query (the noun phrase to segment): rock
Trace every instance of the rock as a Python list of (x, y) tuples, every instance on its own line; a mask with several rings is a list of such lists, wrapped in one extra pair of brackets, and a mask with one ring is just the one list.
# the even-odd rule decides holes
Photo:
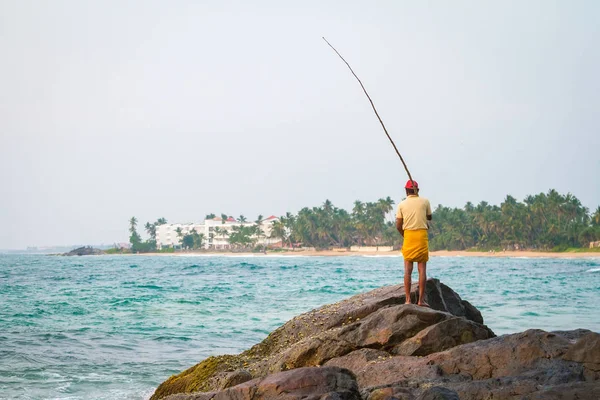
[(227, 374), (225, 378), (221, 384), (220, 389), (224, 389), (235, 386), (253, 379), (252, 375), (246, 370), (240, 369), (228, 374)]
[(400, 400), (412, 400), (415, 398), (409, 390), (405, 388), (393, 387), (384, 387), (373, 391), (368, 394), (367, 400), (391, 400), (395, 399)]
[[(574, 393), (585, 393), (581, 386), (585, 379), (584, 365), (563, 359), (563, 355), (572, 345), (571, 340), (580, 341), (588, 337), (583, 330), (569, 332), (567, 337), (558, 332), (547, 332), (539, 330), (530, 330), (519, 334), (509, 335), (458, 346), (446, 351), (432, 354), (426, 357), (416, 357), (398, 356), (370, 364), (353, 371), (364, 394), (378, 389), (382, 386), (406, 388), (414, 388), (414, 393), (429, 385), (442, 386), (457, 392), (461, 400), (489, 398), (496, 400), (509, 399), (520, 399), (542, 391), (549, 396), (554, 392), (549, 389), (555, 387), (569, 388)], [(600, 386), (598, 378), (590, 377), (595, 386)], [(550, 399), (563, 397), (546, 397)]]
[(572, 383), (550, 387), (541, 388), (541, 389), (529, 395), (527, 400), (596, 400), (600, 399), (600, 385), (596, 382), (578, 382), (576, 383)]
[(591, 332), (584, 336), (572, 346), (567, 351), (563, 358), (563, 359), (583, 363), (596, 371), (600, 371), (600, 334), (593, 332)]
[(391, 353), (396, 355), (417, 356), (423, 356), (449, 349), (458, 345), (469, 343), (494, 337), (494, 334), (486, 327), (467, 320), (463, 318), (451, 318), (428, 327), (422, 330), (416, 335), (396, 346), (392, 349)]
[[(433, 381), (442, 377), (439, 367), (428, 363), (426, 358), (406, 356), (395, 356), (390, 358), (373, 361), (358, 369), (349, 369), (355, 374), (359, 387), (368, 389), (368, 391), (385, 386), (395, 386), (402, 387), (417, 386), (417, 382), (426, 381), (424, 382)], [(345, 366), (343, 358), (338, 361), (338, 365)]]
[(350, 353), (345, 356), (333, 358), (325, 363), (326, 366), (336, 366), (352, 370), (360, 370), (369, 363), (380, 360), (390, 358), (390, 354), (384, 351), (366, 348), (363, 348)]
[[(445, 285), (436, 280), (429, 280), (426, 287), (427, 299), (432, 309), (404, 304), (403, 288), (399, 285), (377, 289), (296, 317), (273, 332), (261, 343), (240, 354), (211, 357), (166, 381), (157, 388), (151, 399), (190, 400), (261, 400), (265, 399), (350, 400), (375, 400), (482, 399), (506, 400), (529, 399), (598, 399), (600, 380), (600, 335), (586, 330), (548, 332), (536, 330), (498, 337), (485, 325), (478, 310)], [(411, 289), (415, 297), (416, 285)]]
[(313, 366), (322, 365), (333, 358), (342, 356), (360, 348), (389, 349), (420, 332), (425, 328), (446, 319), (452, 318), (451, 314), (441, 312), (413, 305), (397, 305), (383, 308), (371, 314), (361, 321), (352, 323), (346, 326), (327, 331), (296, 343), (286, 350), (262, 363), (257, 364), (256, 369), (262, 373), (280, 371), (306, 366)]
[(93, 248), (94, 247), (89, 246), (85, 246), (70, 251), (70, 252), (62, 254), (64, 256), (75, 256), (94, 255), (101, 255), (106, 253), (102, 250)]
[(600, 334), (594, 332), (590, 332), (569, 348), (563, 358), (565, 360), (570, 361), (574, 361), (579, 363), (583, 363), (584, 369), (584, 376), (590, 380), (596, 380), (600, 379)]
[(252, 380), (222, 391), (196, 394), (177, 394), (166, 397), (167, 400), (228, 400), (275, 399), (298, 400), (302, 399), (343, 400), (360, 400), (360, 396), (356, 382), (349, 371), (335, 367), (325, 367), (321, 368), (301, 368), (270, 375), (265, 378)]
[(424, 391), (416, 400), (460, 400), (458, 395), (455, 391), (442, 387), (433, 387)]
[(549, 360), (562, 361), (561, 357), (570, 346), (569, 340), (559, 335), (539, 330), (529, 330), (518, 334), (508, 335), (456, 347), (441, 353), (433, 354), (428, 358), (432, 365), (438, 365), (443, 375), (460, 375), (475, 380), (517, 375), (545, 364), (550, 364)]
[(428, 281), (426, 288), (426, 299), (433, 309), (445, 311), (457, 316), (461, 316), (474, 322), (481, 324), (483, 324), (483, 318), (480, 312), (467, 301), (461, 299), (459, 295), (450, 288), (436, 279), (437, 280), (432, 280), (431, 285)]
[[(301, 367), (322, 365), (331, 359), (342, 356), (364, 347), (384, 350), (389, 349), (433, 324), (457, 316), (483, 321), (479, 312), (451, 289), (436, 279), (428, 279), (426, 289), (427, 299), (432, 306), (432, 310), (412, 305), (405, 306), (404, 289), (402, 285), (387, 286), (363, 293), (334, 304), (327, 305), (294, 318), (270, 334), (264, 341), (239, 355), (211, 357), (162, 383), (152, 396), (152, 400), (159, 399), (167, 395), (181, 392), (212, 391), (222, 388), (231, 372), (245, 368), (255, 379), (269, 374)], [(417, 293), (419, 287), (415, 284), (411, 289), (412, 294)]]

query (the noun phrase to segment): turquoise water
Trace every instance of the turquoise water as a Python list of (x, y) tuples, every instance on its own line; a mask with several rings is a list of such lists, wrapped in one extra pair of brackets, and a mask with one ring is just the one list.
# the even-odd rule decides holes
[[(382, 285), (398, 283), (401, 279), (401, 257), (181, 257), (106, 256), (69, 258), (61, 257), (0, 255), (0, 399), (146, 399), (161, 381), (210, 355), (239, 352), (260, 341), (272, 330), (299, 313)], [(435, 257), (429, 263), (429, 275), (439, 278), (480, 309), (487, 324), (498, 334), (516, 332), (531, 328), (550, 330), (584, 328), (600, 331), (600, 258), (571, 260), (547, 259)]]

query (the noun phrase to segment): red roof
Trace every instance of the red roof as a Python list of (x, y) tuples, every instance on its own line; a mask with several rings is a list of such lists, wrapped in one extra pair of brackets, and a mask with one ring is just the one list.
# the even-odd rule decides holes
[(235, 218), (231, 217), (230, 216), (227, 220), (227, 222), (236, 222)]
[(279, 218), (273, 215), (272, 215), (269, 217), (265, 219), (268, 220), (276, 219)]

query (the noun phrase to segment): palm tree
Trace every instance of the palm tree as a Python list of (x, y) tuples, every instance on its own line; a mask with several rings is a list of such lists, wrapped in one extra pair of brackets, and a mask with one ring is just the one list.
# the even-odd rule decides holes
[(271, 227), (271, 231), (269, 237), (272, 239), (281, 239), (282, 243), (282, 248), (285, 243), (287, 234), (285, 224), (280, 220), (272, 223)]
[[(225, 241), (225, 237), (229, 236), (229, 233), (227, 229), (223, 227), (223, 228), (216, 227), (214, 231), (215, 235), (220, 236), (222, 237), (223, 241)], [(223, 247), (225, 247), (225, 244), (223, 244)]]
[(146, 231), (149, 235), (152, 240), (156, 240), (156, 224), (150, 224), (148, 221), (145, 225), (145, 229)]
[(210, 220), (216, 218), (216, 215), (213, 213), (209, 213), (211, 214), (207, 214), (205, 217), (206, 220)]
[[(252, 228), (254, 232), (254, 236), (256, 236), (258, 242), (263, 237), (265, 233), (262, 228), (263, 216), (264, 215), (259, 214), (254, 222), (254, 224)], [(264, 248), (266, 252), (266, 243), (264, 243)]]
[(130, 226), (129, 230), (131, 234), (134, 234), (136, 231), (136, 229), (138, 221), (136, 217), (131, 217), (131, 219), (129, 221)]
[(598, 206), (595, 211), (591, 218), (592, 224), (592, 225), (596, 226), (600, 226), (600, 206)]
[(195, 248), (202, 248), (205, 240), (205, 235), (202, 233), (198, 234), (197, 235), (197, 247)]
[(328, 213), (332, 212), (334, 207), (332, 202), (329, 200), (327, 198), (323, 204), (323, 210), (327, 213)]
[(162, 225), (167, 224), (167, 220), (164, 218), (160, 218), (156, 221), (155, 225)]
[(244, 215), (240, 215), (238, 219), (236, 220), (240, 223), (244, 223), (248, 220), (247, 219)]
[(132, 251), (136, 252), (141, 242), (141, 238), (136, 229), (138, 221), (136, 217), (132, 217), (129, 221), (130, 225), (129, 232), (130, 230), (130, 242), (132, 246)]
[(395, 203), (393, 199), (389, 196), (385, 197), (387, 198), (382, 198), (378, 200), (378, 204), (384, 215), (392, 211)]
[(181, 228), (182, 227), (177, 227), (176, 230), (175, 229), (178, 238), (179, 244), (182, 248), (183, 242), (183, 232)]

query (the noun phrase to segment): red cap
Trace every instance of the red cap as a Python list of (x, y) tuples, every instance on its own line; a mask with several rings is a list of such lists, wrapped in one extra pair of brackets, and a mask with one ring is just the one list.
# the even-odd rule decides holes
[(419, 187), (418, 182), (414, 180), (412, 180), (414, 181), (408, 180), (405, 186), (406, 189), (413, 189), (413, 185), (412, 183), (414, 182), (415, 187), (418, 189)]

